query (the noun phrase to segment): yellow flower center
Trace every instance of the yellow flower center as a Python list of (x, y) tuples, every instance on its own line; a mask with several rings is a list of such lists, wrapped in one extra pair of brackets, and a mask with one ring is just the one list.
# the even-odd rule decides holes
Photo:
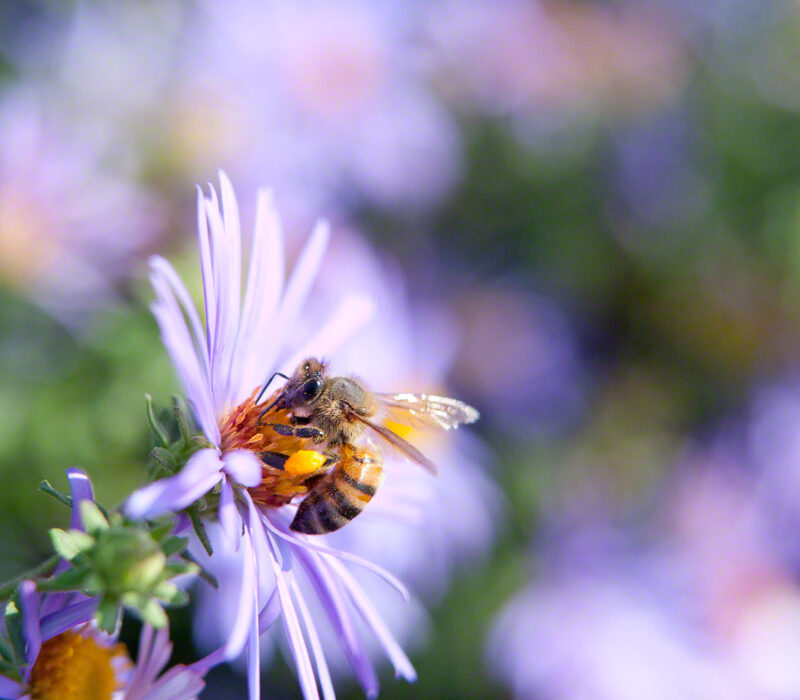
[(33, 700), (109, 700), (120, 685), (115, 673), (113, 661), (117, 657), (127, 660), (127, 654), (123, 644), (103, 646), (90, 634), (69, 630), (45, 642), (32, 669), (30, 683), (30, 694)]

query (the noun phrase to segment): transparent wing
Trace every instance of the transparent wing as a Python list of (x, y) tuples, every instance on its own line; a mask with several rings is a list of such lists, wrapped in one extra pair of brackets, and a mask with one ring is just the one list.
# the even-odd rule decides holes
[(373, 435), (378, 435), (395, 447), (408, 457), (433, 474), (437, 474), (437, 469), (435, 464), (423, 454), (414, 446), (385, 426), (375, 423), (364, 417), (353, 413), (352, 417), (364, 423), (371, 429)]
[(480, 415), (476, 409), (461, 401), (451, 398), (437, 395), (406, 393), (397, 394), (377, 394), (380, 401), (399, 423), (412, 423), (416, 422), (446, 430), (450, 430), (462, 424), (468, 424), (476, 422)]

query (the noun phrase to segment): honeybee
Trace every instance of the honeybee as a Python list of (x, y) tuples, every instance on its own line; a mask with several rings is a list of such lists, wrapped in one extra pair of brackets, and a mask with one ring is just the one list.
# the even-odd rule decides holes
[(326, 364), (315, 358), (308, 358), (301, 363), (269, 407), (262, 413), (262, 417), (274, 408), (288, 412), (290, 424), (276, 423), (266, 424), (281, 435), (307, 438), (324, 447), (322, 452), (333, 466), (326, 472), (311, 475), (306, 483), (308, 489), (290, 526), (292, 530), (307, 534), (323, 534), (338, 530), (362, 512), (383, 481), (382, 455), (371, 436), (377, 436), (432, 473), (436, 473), (436, 466), (415, 447), (380, 422), (383, 414), (390, 413), (402, 422), (412, 424), (416, 422), (446, 430), (474, 422), (479, 418), (479, 411), (460, 401), (442, 396), (409, 393), (391, 394), (373, 393), (357, 378), (329, 375)]

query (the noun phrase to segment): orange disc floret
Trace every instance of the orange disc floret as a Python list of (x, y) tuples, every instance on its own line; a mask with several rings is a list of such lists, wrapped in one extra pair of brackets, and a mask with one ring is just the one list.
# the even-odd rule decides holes
[(287, 457), (283, 469), (262, 462), (262, 484), (248, 490), (255, 502), (267, 506), (278, 507), (288, 503), (296, 496), (307, 493), (305, 481), (312, 475), (322, 470), (327, 458), (318, 451), (306, 449), (310, 439), (278, 434), (269, 424), (291, 425), (286, 409), (272, 409), (262, 416), (266, 407), (271, 405), (277, 397), (278, 391), (259, 404), (255, 403), (258, 387), (246, 400), (229, 411), (220, 422), (222, 451), (246, 449), (260, 455), (269, 451)]
[(130, 664), (124, 644), (104, 645), (85, 627), (79, 631), (69, 630), (45, 642), (42, 646), (31, 672), (29, 691), (32, 700), (110, 700), (114, 691), (120, 689), (121, 683), (114, 668)]

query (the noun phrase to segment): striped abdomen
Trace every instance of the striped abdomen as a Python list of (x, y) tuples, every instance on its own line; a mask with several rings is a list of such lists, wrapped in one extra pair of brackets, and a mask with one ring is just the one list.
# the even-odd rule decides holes
[(290, 526), (292, 530), (307, 534), (323, 534), (337, 530), (359, 515), (374, 495), (383, 480), (383, 470), (380, 457), (373, 453), (357, 449), (349, 445), (341, 447), (338, 461), (332, 470), (314, 485), (300, 504), (295, 517)]

